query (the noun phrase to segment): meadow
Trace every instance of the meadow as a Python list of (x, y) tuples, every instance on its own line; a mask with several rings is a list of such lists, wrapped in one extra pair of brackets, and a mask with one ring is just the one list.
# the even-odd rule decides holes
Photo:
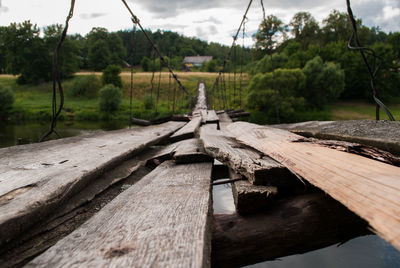
[[(246, 74), (242, 76), (241, 83), (238, 73), (236, 77), (236, 90), (234, 90), (234, 74), (225, 74), (224, 80), (220, 80), (220, 85), (212, 92), (217, 75), (216, 73), (195, 72), (178, 72), (177, 76), (189, 94), (185, 94), (175, 83), (168, 72), (155, 73), (153, 81), (153, 89), (151, 93), (151, 83), (152, 73), (135, 72), (133, 76), (132, 105), (132, 117), (146, 119), (154, 119), (170, 115), (190, 112), (195, 102), (197, 85), (200, 80), (205, 83), (213, 109), (234, 108), (246, 108), (247, 87), (249, 83), (249, 76)], [(44, 83), (37, 85), (17, 85), (15, 76), (7, 75), (0, 75), (0, 84), (13, 88), (15, 101), (12, 112), (9, 118), (10, 121), (43, 121), (51, 119), (52, 83)], [(130, 87), (131, 73), (126, 71), (121, 74), (123, 85), (122, 89), (123, 97), (120, 109), (116, 112), (111, 114), (99, 112), (99, 100), (98, 96), (90, 97), (71, 97), (68, 93), (76, 78), (72, 78), (64, 81), (65, 101), (64, 109), (59, 120), (83, 121), (125, 120), (128, 122), (130, 115)], [(341, 102), (330, 103), (322, 110), (306, 111), (298, 114), (295, 121), (327, 120), (375, 119), (375, 104), (363, 101)], [(262, 113), (255, 111), (250, 111), (252, 114), (249, 120), (258, 123), (265, 123), (269, 121)], [(396, 119), (400, 119), (400, 104), (389, 104), (388, 106)], [(89, 72), (79, 72), (76, 76), (94, 74), (100, 78), (101, 73)], [(388, 119), (385, 114), (381, 109), (381, 119)], [(242, 102), (238, 101), (240, 94)], [(173, 97), (175, 92), (175, 103)], [(240, 93), (240, 83), (242, 84)], [(223, 96), (226, 91), (226, 97)]]

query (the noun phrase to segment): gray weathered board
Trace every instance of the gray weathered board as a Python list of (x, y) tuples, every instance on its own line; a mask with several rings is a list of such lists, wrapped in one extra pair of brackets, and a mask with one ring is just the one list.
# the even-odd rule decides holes
[(171, 141), (178, 141), (186, 139), (194, 138), (199, 128), (202, 121), (202, 117), (200, 116), (196, 116), (198, 117), (193, 117), (191, 121), (189, 122), (183, 127), (171, 136)]
[(266, 208), (271, 206), (274, 200), (278, 194), (278, 189), (274, 186), (261, 186), (252, 184), (246, 180), (241, 180), (233, 183), (232, 188), (233, 195), (236, 211), (240, 214), (247, 214), (252, 213), (259, 212)]
[(92, 180), (117, 164), (135, 154), (167, 137), (185, 124), (181, 122), (169, 122), (161, 125), (135, 129), (104, 132), (42, 143), (11, 147), (0, 149), (0, 245), (6, 242), (38, 221), (65, 200), (76, 193)]
[(291, 124), (272, 125), (275, 127), (288, 130), (294, 133), (309, 137), (313, 137), (321, 139), (329, 139), (360, 143), (361, 144), (373, 146), (400, 156), (400, 122), (367, 120), (350, 120), (346, 121), (313, 121)]
[(303, 137), (284, 130), (242, 122), (238, 122), (228, 126), (228, 130), (240, 141), (272, 157), (286, 166), (292, 171), (327, 193), (364, 219), (374, 228), (377, 233), (398, 249), (400, 249), (400, 168), (353, 154), (339, 151), (316, 144), (305, 142)]
[(197, 139), (192, 139), (181, 141), (177, 146), (175, 150), (175, 153), (173, 157), (176, 163), (183, 163), (206, 162), (213, 162), (213, 158), (206, 153), (203, 146), (202, 142), (198, 139), (196, 138)]
[(27, 267), (190, 267), (209, 267), (211, 248), (211, 218), (212, 214), (210, 180), (212, 163), (199, 163), (184, 165), (177, 165), (170, 161), (166, 161), (107, 205), (96, 215), (68, 236), (28, 264)]
[(227, 165), (234, 170), (244, 176), (252, 183), (258, 185), (269, 185), (281, 187), (291, 187), (294, 185), (299, 184), (299, 180), (287, 169), (283, 165), (268, 157), (263, 156), (258, 152), (252, 148), (240, 144), (227, 132), (216, 130), (214, 125), (203, 125), (200, 130), (200, 138), (204, 145), (205, 151), (212, 156)]
[(219, 118), (216, 113), (215, 110), (208, 110), (207, 113), (206, 123), (217, 123), (219, 122)]

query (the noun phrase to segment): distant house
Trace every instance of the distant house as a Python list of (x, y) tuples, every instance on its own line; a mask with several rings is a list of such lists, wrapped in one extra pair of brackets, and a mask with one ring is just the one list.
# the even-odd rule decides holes
[(211, 56), (188, 56), (184, 58), (184, 63), (187, 69), (189, 69), (192, 67), (200, 67), (205, 63), (212, 60), (214, 58)]

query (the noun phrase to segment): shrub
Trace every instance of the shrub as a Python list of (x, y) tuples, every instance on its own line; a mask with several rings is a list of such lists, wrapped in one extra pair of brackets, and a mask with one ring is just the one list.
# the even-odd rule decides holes
[(153, 98), (152, 100), (151, 96), (147, 95), (143, 98), (143, 103), (146, 110), (149, 110), (153, 108)]
[(102, 80), (103, 85), (113, 84), (113, 85), (117, 87), (122, 88), (122, 81), (120, 75), (121, 71), (121, 67), (116, 65), (110, 65), (103, 71)]
[(303, 73), (305, 74), (307, 78), (306, 87), (304, 87), (304, 90), (301, 95), (307, 100), (308, 105), (320, 109), (326, 104), (330, 101), (336, 100), (344, 90), (345, 82), (345, 76), (344, 72), (339, 65), (332, 62), (328, 62), (324, 63), (321, 58), (318, 56), (307, 62), (303, 69)]
[(108, 84), (103, 87), (99, 92), (100, 96), (100, 100), (99, 105), (100, 111), (105, 112), (113, 112), (117, 110), (120, 106), (122, 98), (122, 94), (119, 88), (111, 84)]
[(8, 114), (8, 113), (11, 109), (14, 101), (14, 96), (13, 92), (10, 88), (6, 87), (0, 85), (0, 116)]
[(297, 112), (304, 110), (305, 106), (304, 98), (298, 96), (298, 93), (302, 91), (304, 87), (306, 78), (300, 69), (278, 69), (273, 72), (275, 73), (258, 74), (253, 77), (250, 83), (249, 92), (247, 99), (248, 107), (254, 111), (259, 111), (264, 113), (265, 117), (264, 122), (268, 122), (271, 123), (276, 122), (276, 110), (278, 110), (280, 119), (284, 121), (292, 121)]
[(73, 83), (71, 88), (68, 90), (68, 94), (73, 97), (79, 97), (83, 96), (90, 97), (96, 96), (97, 93), (101, 86), (99, 79), (94, 75), (90, 75), (86, 76), (80, 76), (76, 77)]

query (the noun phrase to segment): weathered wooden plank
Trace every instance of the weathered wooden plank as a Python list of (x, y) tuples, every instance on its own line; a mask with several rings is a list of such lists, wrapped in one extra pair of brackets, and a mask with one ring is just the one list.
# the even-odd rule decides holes
[(240, 267), (259, 262), (295, 254), (299, 254), (325, 247), (334, 244), (368, 233), (367, 224), (339, 203), (323, 193), (315, 193), (296, 197), (286, 200), (282, 200), (269, 211), (244, 217), (237, 214), (227, 215), (214, 215), (214, 226), (212, 248), (212, 264), (216, 267)]
[(246, 180), (240, 180), (242, 181), (237, 181), (232, 184), (232, 189), (233, 197), (237, 213), (244, 215), (252, 213), (259, 212), (268, 207), (272, 204), (278, 195), (278, 191), (277, 187), (273, 186), (257, 186), (252, 184)]
[(194, 109), (193, 108), (193, 112), (197, 112), (201, 110), (207, 110), (207, 104), (206, 93), (205, 84), (203, 83), (199, 83), (198, 88), (197, 98), (197, 102)]
[(131, 123), (135, 125), (144, 126), (148, 126), (152, 125), (152, 122), (148, 120), (146, 120), (135, 118), (131, 118)]
[(198, 139), (191, 139), (189, 140), (185, 140), (180, 142), (177, 146), (173, 158), (175, 162), (180, 164), (183, 163), (207, 162), (212, 162), (213, 158), (208, 155), (205, 151), (202, 142)]
[(274, 125), (273, 127), (289, 130), (289, 131), (308, 137), (313, 137), (321, 139), (343, 140), (344, 141), (353, 142), (371, 146), (387, 151), (400, 156), (400, 122), (396, 121), (355, 120), (350, 120), (346, 121), (312, 121), (293, 124), (288, 124)]
[(228, 125), (233, 122), (232, 120), (227, 113), (223, 112), (225, 113), (218, 114), (219, 120), (219, 126), (221, 130), (226, 130), (227, 125)]
[(238, 122), (228, 126), (229, 131), (233, 133), (237, 139), (246, 144), (255, 148), (272, 157), (286, 166), (292, 171), (327, 193), (367, 221), (375, 230), (381, 236), (398, 249), (400, 249), (400, 168), (359, 156), (324, 147), (320, 145), (296, 141), (303, 138), (284, 130), (276, 129), (243, 122)]
[(152, 267), (209, 267), (211, 244), (210, 228), (212, 207), (211, 208), (210, 181), (212, 163), (200, 163), (185, 165), (176, 165), (168, 160), (158, 167), (144, 178), (121, 194), (83, 225), (61, 241), (27, 265), (27, 267)]
[(301, 184), (297, 178), (289, 170), (279, 163), (269, 157), (263, 156), (257, 151), (249, 147), (238, 143), (233, 136), (226, 132), (214, 130), (216, 129), (208, 125), (203, 125), (200, 130), (200, 138), (204, 145), (205, 151), (212, 156), (227, 165), (232, 169), (246, 177), (251, 183), (258, 185), (269, 185), (281, 187), (293, 187)]
[(42, 143), (11, 147), (0, 149), (0, 245), (6, 242), (41, 219), (59, 204), (77, 192), (92, 180), (122, 161), (167, 137), (185, 124), (181, 122), (169, 122), (162, 125), (143, 128), (98, 133)]
[(178, 141), (186, 139), (190, 139), (195, 137), (198, 130), (202, 121), (202, 118), (200, 117), (193, 117), (191, 121), (188, 123), (186, 125), (171, 136), (171, 141)]
[(219, 123), (219, 118), (216, 113), (215, 110), (208, 110), (207, 113), (206, 123)]

